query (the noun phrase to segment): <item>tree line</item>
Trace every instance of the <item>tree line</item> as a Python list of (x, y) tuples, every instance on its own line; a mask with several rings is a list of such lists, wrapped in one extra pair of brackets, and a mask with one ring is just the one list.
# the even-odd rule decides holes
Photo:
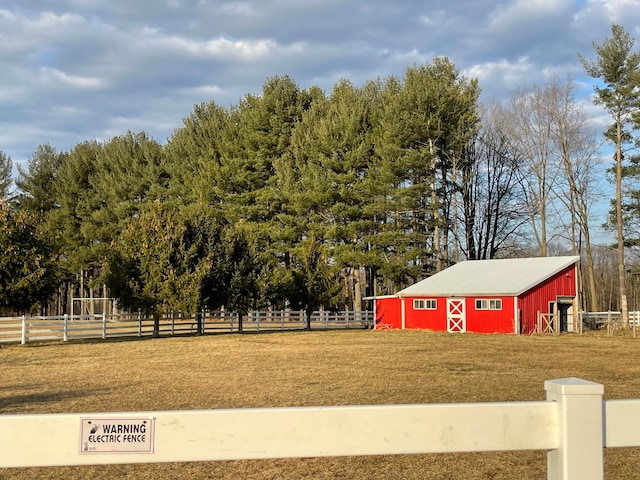
[[(341, 79), (328, 95), (316, 86), (303, 90), (288, 76), (267, 78), (260, 95), (248, 94), (228, 108), (211, 101), (198, 104), (163, 145), (142, 132), (121, 135), (104, 142), (88, 140), (62, 153), (46, 143), (37, 149), (11, 185), (11, 158), (0, 154), (0, 248), (5, 249), (0, 264), (0, 309), (25, 312), (50, 308), (67, 312), (70, 297), (99, 296), (117, 298), (121, 307), (158, 316), (164, 310), (191, 312), (222, 307), (244, 314), (251, 308), (363, 309), (363, 297), (388, 294), (462, 260), (564, 253), (582, 255), (586, 309), (619, 305), (601, 269), (608, 269), (609, 253), (592, 245), (590, 224), (599, 179), (600, 146), (571, 79), (557, 79), (515, 91), (507, 102), (480, 103), (478, 81), (464, 77), (447, 58), (435, 58), (431, 63), (408, 67), (403, 77), (370, 80), (360, 87)], [(630, 227), (637, 215), (637, 192), (630, 189), (618, 203), (627, 216), (620, 221), (612, 217), (610, 224)], [(623, 139), (629, 142), (638, 119), (637, 88), (635, 102)], [(623, 168), (626, 178), (638, 175), (631, 155)], [(614, 25), (614, 36), (627, 34)]]

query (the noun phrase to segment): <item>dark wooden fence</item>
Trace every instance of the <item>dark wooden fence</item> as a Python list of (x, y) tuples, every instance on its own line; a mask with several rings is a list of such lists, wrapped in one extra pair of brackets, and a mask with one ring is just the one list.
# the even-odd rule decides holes
[[(154, 325), (153, 319), (139, 314), (120, 314), (116, 315), (102, 314), (93, 316), (83, 315), (0, 317), (0, 343), (25, 343), (39, 341), (85, 339), (97, 338), (140, 337), (153, 335)], [(256, 311), (250, 312), (242, 318), (242, 331), (247, 332), (298, 330), (305, 329), (308, 321), (311, 330), (330, 329), (371, 328), (374, 322), (373, 311), (343, 311), (339, 312), (315, 311), (308, 320), (304, 311), (282, 310), (284, 311)], [(237, 313), (221, 311), (206, 311), (201, 314), (201, 321), (195, 316), (184, 316), (178, 313), (171, 313), (161, 316), (159, 334), (165, 336), (196, 334), (231, 333), (239, 331), (239, 317)]]

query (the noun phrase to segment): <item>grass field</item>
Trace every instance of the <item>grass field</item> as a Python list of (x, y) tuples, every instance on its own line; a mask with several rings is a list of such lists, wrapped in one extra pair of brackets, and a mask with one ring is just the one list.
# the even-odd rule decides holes
[[(271, 333), (117, 341), (3, 346), (0, 350), (0, 414), (123, 411), (293, 406), (539, 400), (545, 399), (543, 380), (574, 376), (605, 384), (605, 398), (640, 398), (640, 341), (631, 338), (565, 335), (559, 337), (547, 336), (450, 335), (418, 331), (353, 331)], [(0, 479), (249, 479), (546, 479), (546, 452), (527, 452), (349, 457), (222, 462), (15, 469), (0, 469)], [(605, 452), (605, 479), (640, 479), (640, 449), (612, 449)]]

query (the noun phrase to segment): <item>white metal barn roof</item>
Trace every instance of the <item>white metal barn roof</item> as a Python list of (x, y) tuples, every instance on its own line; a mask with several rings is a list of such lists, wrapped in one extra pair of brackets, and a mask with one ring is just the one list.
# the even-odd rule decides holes
[(454, 265), (438, 273), (396, 293), (397, 296), (416, 296), (420, 295), (441, 296), (480, 296), (484, 295), (499, 296), (517, 296), (566, 268), (574, 264), (579, 260), (580, 256), (564, 256), (560, 257), (545, 257), (464, 261)]

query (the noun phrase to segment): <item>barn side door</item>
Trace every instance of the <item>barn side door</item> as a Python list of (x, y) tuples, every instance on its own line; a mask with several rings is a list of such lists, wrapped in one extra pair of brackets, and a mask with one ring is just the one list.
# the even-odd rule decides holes
[(447, 298), (447, 331), (451, 333), (460, 333), (466, 331), (465, 298)]

